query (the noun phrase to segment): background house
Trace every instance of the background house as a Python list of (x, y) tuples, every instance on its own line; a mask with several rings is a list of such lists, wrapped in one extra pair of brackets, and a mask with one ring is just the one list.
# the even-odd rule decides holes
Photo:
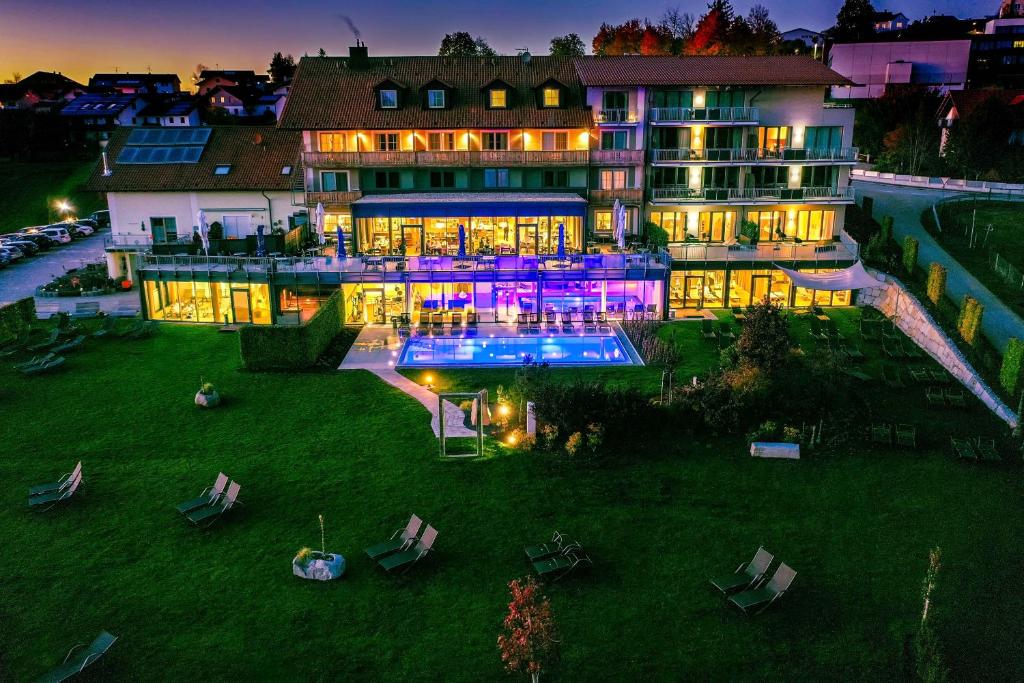
[(180, 92), (180, 78), (175, 74), (129, 73), (97, 73), (89, 79), (89, 91), (98, 93), (139, 94), (172, 94)]

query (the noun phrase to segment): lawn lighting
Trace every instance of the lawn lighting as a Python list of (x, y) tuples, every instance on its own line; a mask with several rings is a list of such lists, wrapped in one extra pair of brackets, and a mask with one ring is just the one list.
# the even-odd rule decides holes
[(508, 445), (513, 446), (517, 443), (517, 439), (515, 434), (509, 434), (506, 440)]
[(510, 413), (510, 409), (508, 405), (504, 404), (499, 404), (498, 411), (501, 416), (508, 416)]

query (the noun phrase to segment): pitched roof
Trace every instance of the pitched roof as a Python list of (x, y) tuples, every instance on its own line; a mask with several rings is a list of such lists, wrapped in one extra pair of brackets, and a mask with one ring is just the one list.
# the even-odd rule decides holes
[[(299, 170), (297, 162), (301, 143), (301, 132), (280, 130), (272, 126), (215, 126), (210, 128), (210, 137), (197, 163), (121, 164), (117, 160), (131, 130), (122, 128), (113, 133), (106, 149), (112, 173), (109, 177), (102, 175), (102, 163), (97, 164), (85, 186), (90, 190), (106, 192), (119, 192), (289, 190)], [(214, 175), (214, 168), (219, 165), (231, 165), (227, 175)], [(285, 166), (293, 167), (290, 174), (281, 174)]]
[(821, 63), (807, 56), (651, 56), (630, 55), (606, 57), (591, 56), (575, 58), (576, 68), (584, 85), (589, 86), (807, 86), (852, 85), (851, 81)]
[(142, 97), (136, 94), (114, 94), (86, 93), (76, 98), (61, 110), (60, 116), (116, 116), (133, 104)]
[(944, 117), (949, 112), (951, 107), (955, 107), (959, 118), (967, 117), (978, 107), (989, 100), (994, 99), (1005, 105), (1017, 107), (1024, 103), (1024, 90), (1002, 89), (977, 89), (975, 90), (952, 90), (948, 92), (939, 110)]
[[(583, 93), (571, 59), (545, 56), (533, 57), (528, 64), (518, 56), (489, 57), (372, 57), (359, 60), (337, 57), (305, 57), (300, 60), (280, 125), (295, 129), (352, 129), (494, 127), (588, 127), (593, 119), (584, 102)], [(453, 91), (450, 106), (444, 109), (424, 109), (417, 95), (422, 86), (436, 80), (451, 84)], [(377, 109), (374, 87), (386, 79), (401, 83), (407, 90), (404, 104), (399, 109)], [(564, 106), (556, 109), (538, 107), (535, 87), (553, 78), (566, 86)], [(508, 109), (487, 109), (484, 86), (497, 79), (507, 82), (514, 91)]]
[(139, 117), (183, 116), (188, 115), (197, 108), (198, 105), (195, 99), (191, 97), (159, 97), (150, 101), (139, 113)]

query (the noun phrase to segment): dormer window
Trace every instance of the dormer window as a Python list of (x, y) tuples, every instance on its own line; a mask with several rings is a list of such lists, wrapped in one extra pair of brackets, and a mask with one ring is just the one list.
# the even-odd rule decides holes
[(231, 168), (231, 164), (219, 164), (214, 167), (214, 175), (222, 176), (230, 174)]
[(507, 90), (503, 88), (494, 88), (489, 91), (488, 107), (492, 109), (503, 109), (507, 108)]
[(379, 92), (379, 100), (380, 108), (385, 109), (394, 109), (398, 107), (398, 93), (396, 89), (381, 89)]
[(542, 94), (543, 107), (547, 107), (556, 108), (561, 106), (561, 92), (559, 88), (555, 87), (544, 87)]
[(435, 109), (443, 109), (446, 105), (446, 92), (442, 89), (432, 89), (428, 91), (428, 108)]

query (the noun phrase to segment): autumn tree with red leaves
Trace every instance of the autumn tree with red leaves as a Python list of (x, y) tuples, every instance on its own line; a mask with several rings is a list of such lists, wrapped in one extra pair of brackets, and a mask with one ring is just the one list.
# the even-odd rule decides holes
[(509, 588), (512, 599), (508, 606), (508, 613), (503, 622), (503, 631), (497, 642), (506, 670), (513, 673), (530, 673), (533, 683), (537, 683), (542, 670), (553, 662), (557, 656), (557, 645), (556, 632), (550, 603), (533, 577), (510, 581)]

